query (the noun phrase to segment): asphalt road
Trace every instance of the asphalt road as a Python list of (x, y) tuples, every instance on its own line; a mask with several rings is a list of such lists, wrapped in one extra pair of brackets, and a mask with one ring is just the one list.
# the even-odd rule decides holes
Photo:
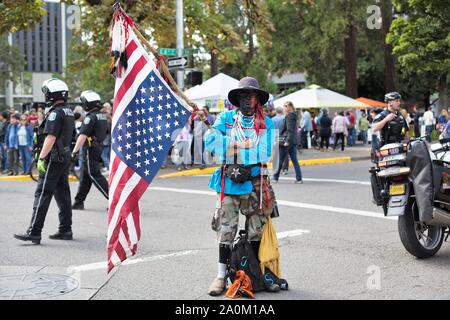
[[(218, 247), (210, 224), (217, 197), (208, 188), (208, 176), (156, 179), (141, 201), (142, 225), (142, 236), (136, 256), (107, 275), (105, 270), (106, 246), (107, 201), (93, 188), (85, 203), (86, 211), (74, 211), (73, 220), (74, 241), (57, 241), (48, 239), (48, 235), (57, 231), (57, 206), (52, 202), (43, 232), (43, 240), (40, 246), (26, 244), (13, 238), (13, 233), (25, 231), (30, 220), (35, 182), (0, 181), (0, 211), (2, 222), (0, 232), (0, 299), (33, 298), (25, 295), (26, 287), (13, 288), (12, 282), (4, 282), (14, 275), (64, 275), (76, 280), (59, 294), (38, 292), (35, 298), (58, 299), (225, 299), (209, 297), (206, 292), (217, 271)], [(396, 219), (384, 219), (381, 209), (372, 204), (367, 160), (343, 164), (303, 167), (305, 184), (301, 185), (293, 184), (293, 169), (274, 186), (280, 205), (280, 217), (273, 221), (279, 235), (282, 277), (289, 282), (290, 290), (277, 293), (257, 293), (257, 299), (439, 299), (450, 299), (450, 278), (447, 273), (450, 263), (450, 246), (446, 242), (436, 256), (426, 260), (418, 260), (405, 251), (398, 236)], [(75, 194), (78, 183), (71, 183), (72, 199)]]

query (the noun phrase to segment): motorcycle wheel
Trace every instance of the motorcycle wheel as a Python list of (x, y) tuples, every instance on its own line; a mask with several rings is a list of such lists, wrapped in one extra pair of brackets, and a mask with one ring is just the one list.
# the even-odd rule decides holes
[(419, 221), (418, 209), (415, 198), (410, 198), (405, 209), (405, 214), (398, 219), (398, 229), (400, 238), (403, 245), (408, 252), (419, 259), (423, 259), (431, 257), (437, 253), (442, 245), (445, 236), (443, 227), (435, 226), (429, 226)]

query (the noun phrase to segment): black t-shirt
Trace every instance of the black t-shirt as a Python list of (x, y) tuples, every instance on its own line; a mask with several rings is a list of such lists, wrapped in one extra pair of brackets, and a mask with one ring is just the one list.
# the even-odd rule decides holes
[(80, 133), (93, 138), (98, 144), (102, 145), (105, 138), (107, 134), (108, 128), (107, 115), (102, 112), (92, 112), (87, 115), (82, 124), (80, 128)]
[[(404, 138), (406, 133), (409, 129), (409, 126), (407, 122), (401, 114), (402, 113), (396, 112), (397, 117), (395, 119), (387, 123), (380, 131), (381, 142), (381, 146), (390, 143), (396, 143), (401, 142)], [(386, 109), (377, 115), (372, 123), (377, 123), (383, 120), (389, 115), (390, 111)]]
[(73, 112), (69, 107), (64, 104), (62, 104), (54, 107), (54, 108), (48, 115), (45, 121), (45, 125), (43, 133), (46, 135), (54, 135), (57, 139), (57, 144), (62, 147), (70, 147), (73, 135), (73, 131), (75, 126), (74, 121), (74, 116)]

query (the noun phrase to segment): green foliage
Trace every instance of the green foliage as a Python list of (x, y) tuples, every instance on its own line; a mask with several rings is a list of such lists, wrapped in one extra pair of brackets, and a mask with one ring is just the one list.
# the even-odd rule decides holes
[[(272, 36), (273, 47), (265, 52), (271, 69), (280, 75), (284, 72), (299, 72), (306, 71), (308, 78), (308, 83), (314, 83), (341, 92), (345, 92), (345, 81), (344, 40), (347, 35), (348, 27), (352, 24), (358, 28), (358, 33), (366, 32), (366, 8), (370, 1), (344, 0), (331, 1), (323, 0), (308, 1), (304, 0), (281, 1), (277, 0), (267, 0), (268, 6), (276, 30)], [(366, 76), (365, 72), (371, 72), (373, 68), (367, 64), (358, 70), (359, 76)], [(377, 61), (380, 57), (366, 57), (367, 62)]]
[(401, 66), (409, 72), (424, 73), (433, 73), (437, 76), (441, 74), (448, 74), (450, 70), (450, 5), (447, 1), (425, 0), (394, 0), (397, 9), (402, 15), (396, 18), (392, 24), (388, 40), (393, 46), (394, 55), (396, 55)]
[(43, 0), (37, 0), (33, 1), (25, 0), (5, 0), (0, 2), (0, 35), (10, 32), (14, 32), (22, 29), (26, 29), (30, 27), (35, 23), (40, 21), (41, 17), (45, 15), (46, 12), (43, 8)]
[[(262, 46), (270, 46), (271, 42), (270, 30), (273, 28), (265, 4), (261, 1), (209, 0), (205, 1), (185, 0), (184, 5), (185, 27), (185, 47), (201, 48), (203, 52), (218, 54), (221, 69), (226, 69), (226, 65), (242, 65), (246, 68), (241, 68), (238, 77), (246, 73), (247, 66), (257, 74), (261, 82), (267, 83), (267, 77), (263, 73), (261, 64), (252, 64), (252, 59), (257, 49)], [(98, 90), (104, 97), (112, 94), (114, 85), (109, 74), (109, 25), (113, 14), (112, 7), (114, 0), (106, 0), (96, 5), (92, 5), (87, 1), (83, 0), (78, 3), (82, 6), (81, 15), (81, 30), (75, 37), (84, 41), (74, 41), (72, 47), (72, 53), (68, 68), (68, 81), (72, 83), (76, 91), (85, 90), (88, 85), (103, 86), (103, 89), (91, 89)], [(157, 47), (176, 47), (175, 1), (145, 0), (141, 1), (122, 1), (125, 10), (132, 18), (142, 33)], [(252, 53), (249, 49), (253, 34), (258, 40)], [(84, 78), (89, 75), (89, 79)]]
[(24, 65), (24, 58), (16, 47), (10, 46), (6, 36), (0, 36), (0, 83), (4, 84), (3, 83), (7, 80), (13, 80), (17, 79), (21, 71), (23, 71)]

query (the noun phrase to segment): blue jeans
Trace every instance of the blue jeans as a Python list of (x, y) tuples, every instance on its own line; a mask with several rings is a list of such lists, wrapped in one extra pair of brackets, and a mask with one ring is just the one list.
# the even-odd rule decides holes
[(283, 166), (283, 163), (287, 156), (289, 155), (293, 163), (295, 169), (296, 175), (296, 180), (301, 182), (302, 178), (302, 173), (300, 167), (298, 163), (297, 154), (297, 145), (292, 145), (288, 147), (280, 147), (280, 156), (278, 169), (276, 173), (274, 175), (274, 179), (277, 180), (279, 179), (279, 176)]
[(20, 157), (22, 161), (23, 170), (25, 173), (29, 173), (30, 168), (32, 160), (32, 155), (30, 150), (28, 146), (19, 146), (19, 151)]
[(103, 146), (103, 149), (101, 154), (101, 158), (104, 164), (105, 168), (107, 168), (109, 171), (110, 154), (111, 146), (107, 145), (109, 146)]
[(348, 131), (347, 142), (347, 146), (353, 146), (355, 144), (356, 136), (356, 132), (355, 128), (349, 128)]
[(366, 130), (362, 130), (361, 132), (360, 130), (361, 139), (362, 137), (363, 143), (364, 145), (368, 143), (368, 139), (367, 132)]

